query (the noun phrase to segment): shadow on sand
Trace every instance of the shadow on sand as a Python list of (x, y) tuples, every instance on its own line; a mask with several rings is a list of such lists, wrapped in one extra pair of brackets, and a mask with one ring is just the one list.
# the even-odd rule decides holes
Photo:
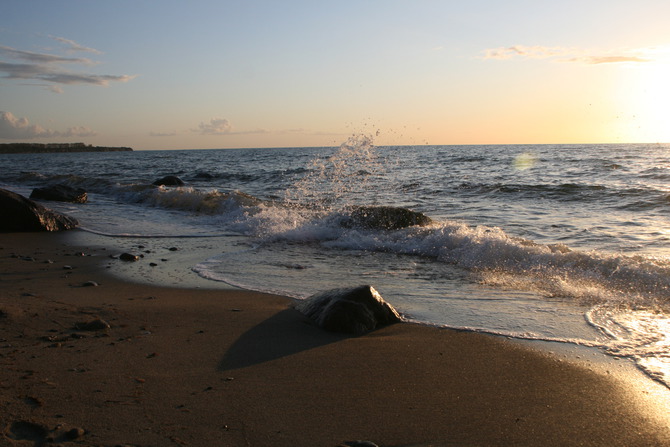
[(313, 325), (309, 319), (293, 308), (279, 312), (243, 334), (230, 348), (219, 363), (218, 369), (222, 371), (243, 368), (277, 359), (346, 339), (351, 337), (351, 335), (327, 332)]

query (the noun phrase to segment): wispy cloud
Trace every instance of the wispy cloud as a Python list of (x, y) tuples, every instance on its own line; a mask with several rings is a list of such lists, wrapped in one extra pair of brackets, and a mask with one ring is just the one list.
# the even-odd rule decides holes
[(209, 122), (201, 122), (196, 130), (194, 129), (195, 132), (198, 132), (204, 135), (219, 135), (230, 134), (232, 131), (232, 126), (228, 120), (223, 118), (215, 117), (211, 118)]
[(93, 65), (93, 63), (90, 59), (84, 58), (79, 58), (65, 57), (52, 54), (32, 52), (19, 50), (6, 46), (0, 46), (0, 54), (13, 59), (23, 60), (29, 62), (37, 64), (46, 64), (69, 63), (77, 63), (89, 65)]
[(218, 117), (214, 117), (208, 122), (201, 122), (196, 129), (191, 129), (192, 132), (199, 133), (203, 135), (238, 135), (261, 134), (271, 133), (270, 131), (263, 129), (257, 129), (238, 131), (240, 130), (234, 130), (233, 126), (228, 119)]
[(97, 133), (87, 127), (81, 126), (71, 127), (64, 131), (57, 131), (45, 128), (37, 124), (31, 124), (27, 118), (23, 117), (19, 118), (15, 116), (10, 112), (4, 111), (0, 111), (0, 138), (5, 139), (27, 139), (42, 138), (65, 137), (88, 137), (97, 135)]
[(67, 51), (71, 53), (76, 52), (88, 52), (96, 54), (102, 54), (102, 52), (96, 49), (88, 47), (81, 45), (76, 42), (72, 40), (61, 37), (53, 36), (49, 36), (51, 38), (68, 46), (68, 50)]
[(601, 51), (576, 48), (561, 47), (513, 45), (508, 47), (501, 47), (483, 50), (481, 58), (491, 60), (506, 60), (515, 58), (528, 59), (550, 59), (559, 62), (581, 63), (594, 65), (599, 64), (626, 63), (642, 63), (654, 61), (648, 55), (652, 49), (624, 49)]
[[(256, 135), (285, 135), (294, 134), (327, 136), (334, 135), (347, 135), (342, 133), (320, 132), (302, 128), (278, 129), (270, 130), (262, 128), (258, 128), (245, 130), (236, 130), (230, 121), (224, 118), (216, 117), (210, 119), (209, 122), (201, 122), (197, 128), (191, 128), (189, 132), (199, 133), (202, 135)], [(151, 136), (172, 136), (173, 134), (153, 133), (152, 131)]]
[(597, 65), (597, 64), (620, 63), (641, 63), (650, 62), (653, 60), (651, 59), (638, 56), (585, 56), (585, 57), (574, 59), (576, 60), (569, 60), (569, 62), (580, 62), (588, 64), (592, 64)]
[(274, 134), (293, 133), (299, 131), (294, 129), (290, 130), (274, 131), (261, 128), (246, 130), (234, 130), (233, 126), (228, 119), (218, 117), (214, 117), (208, 122), (201, 122), (198, 126), (198, 128), (190, 129), (191, 132), (199, 133), (202, 135), (251, 135)]
[[(98, 63), (88, 58), (63, 56), (56, 54), (26, 51), (6, 46), (0, 45), (0, 74), (4, 74), (3, 78), (12, 79), (32, 80), (64, 85), (83, 84), (107, 86), (112, 82), (128, 82), (137, 76), (127, 75), (92, 74), (81, 70), (64, 68), (67, 66), (92, 66)], [(102, 54), (98, 50), (82, 46), (75, 42), (64, 38), (52, 37), (52, 38), (69, 46), (67, 53), (80, 52), (87, 52), (97, 54)], [(62, 94), (62, 89), (56, 88), (51, 90)]]
[(494, 59), (503, 60), (518, 57), (522, 58), (543, 59), (563, 55), (570, 52), (569, 49), (558, 47), (532, 46), (516, 45), (506, 47), (502, 47), (484, 50), (483, 59)]
[(151, 131), (150, 134), (150, 136), (155, 137), (170, 137), (178, 135), (176, 131), (164, 132), (157, 132)]

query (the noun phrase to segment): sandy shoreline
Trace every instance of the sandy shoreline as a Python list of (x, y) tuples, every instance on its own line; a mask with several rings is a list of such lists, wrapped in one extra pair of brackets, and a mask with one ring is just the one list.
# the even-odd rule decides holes
[[(638, 389), (606, 371), (595, 370), (494, 337), (407, 324), (394, 325), (362, 337), (349, 337), (320, 331), (294, 310), (288, 298), (239, 290), (172, 288), (134, 284), (109, 275), (109, 250), (68, 246), (62, 234), (5, 234), (0, 236), (0, 402), (2, 418), (0, 445), (32, 446), (45, 444), (108, 446), (336, 446), (346, 441), (369, 440), (380, 446), (505, 446), (534, 445), (653, 446), (670, 445), (670, 424), (660, 416), (669, 410)], [(76, 325), (102, 319), (111, 327), (100, 331), (75, 329)], [(99, 285), (83, 286), (91, 280)]]

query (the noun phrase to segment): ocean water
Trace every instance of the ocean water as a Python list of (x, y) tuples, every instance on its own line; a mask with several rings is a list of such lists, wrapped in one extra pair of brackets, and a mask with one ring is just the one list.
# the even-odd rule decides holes
[[(47, 206), (78, 218), (83, 229), (119, 244), (123, 241), (152, 248), (155, 257), (165, 244), (177, 244), (188, 269), (147, 268), (148, 259), (133, 267), (148, 281), (180, 283), (185, 271), (211, 282), (302, 298), (330, 288), (371, 284), (410, 321), (521, 338), (595, 347), (611, 355), (633, 359), (648, 376), (670, 388), (670, 144), (433, 146), (376, 147), (370, 135), (354, 135), (338, 147), (0, 155), (0, 186), (28, 196), (32, 188), (60, 182), (88, 190), (89, 202), (81, 205), (43, 202)], [(432, 219), (429, 225), (400, 228), (372, 228), (351, 219), (357, 207), (397, 207), (422, 213)], [(165, 175), (178, 175), (186, 184), (181, 187), (155, 187), (151, 183)]]

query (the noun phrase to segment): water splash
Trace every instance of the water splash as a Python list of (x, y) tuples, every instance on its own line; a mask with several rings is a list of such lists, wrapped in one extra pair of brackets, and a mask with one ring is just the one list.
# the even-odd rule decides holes
[(353, 203), (366, 204), (375, 204), (376, 197), (368, 187), (371, 179), (383, 174), (384, 168), (378, 157), (371, 135), (355, 134), (350, 137), (330, 156), (323, 158), (316, 158), (311, 161), (308, 167), (309, 173), (284, 192), (284, 200), (290, 204), (303, 205), (327, 209), (339, 208)]

